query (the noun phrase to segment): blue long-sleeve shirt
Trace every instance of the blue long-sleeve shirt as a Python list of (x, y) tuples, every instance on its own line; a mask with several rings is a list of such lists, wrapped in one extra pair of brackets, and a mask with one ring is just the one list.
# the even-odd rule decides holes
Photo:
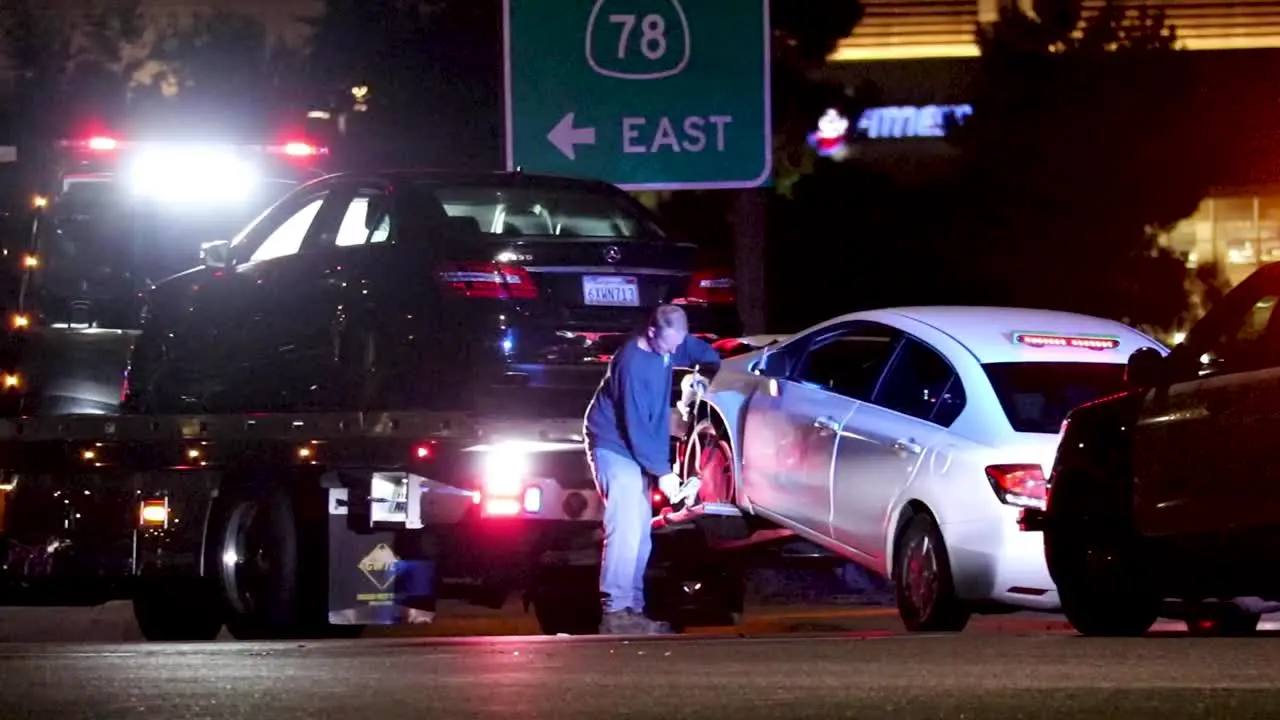
[(585, 416), (585, 435), (592, 446), (633, 458), (645, 472), (658, 477), (671, 472), (670, 453), (670, 420), (673, 367), (717, 369), (721, 361), (718, 353), (704, 340), (690, 334), (676, 351), (666, 356), (641, 348), (634, 337), (625, 342), (611, 360), (608, 370), (596, 392)]

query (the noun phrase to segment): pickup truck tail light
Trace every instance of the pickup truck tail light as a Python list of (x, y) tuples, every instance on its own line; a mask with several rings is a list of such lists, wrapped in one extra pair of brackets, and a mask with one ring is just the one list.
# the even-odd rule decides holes
[(440, 271), (440, 279), (448, 290), (460, 296), (470, 298), (528, 300), (537, 299), (539, 292), (531, 274), (523, 267), (493, 262), (457, 262), (448, 265)]
[(986, 474), (994, 491), (1001, 502), (1009, 505), (1042, 509), (1046, 506), (1047, 496), (1047, 482), (1041, 466), (1034, 464), (1011, 464), (1009, 465), (994, 465), (986, 467)]

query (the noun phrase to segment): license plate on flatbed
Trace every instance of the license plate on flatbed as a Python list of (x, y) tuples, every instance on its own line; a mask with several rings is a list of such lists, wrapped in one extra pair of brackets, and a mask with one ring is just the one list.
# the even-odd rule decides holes
[(584, 304), (594, 306), (631, 307), (638, 307), (640, 303), (637, 278), (633, 276), (605, 275), (585, 275), (582, 280)]

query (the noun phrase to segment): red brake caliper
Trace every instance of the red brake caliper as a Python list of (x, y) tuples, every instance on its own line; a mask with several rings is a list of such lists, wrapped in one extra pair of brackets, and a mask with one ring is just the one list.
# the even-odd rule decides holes
[(730, 485), (730, 476), (727, 449), (724, 443), (718, 441), (703, 450), (699, 463), (701, 484), (700, 495), (703, 502), (727, 502), (731, 500), (732, 489)]

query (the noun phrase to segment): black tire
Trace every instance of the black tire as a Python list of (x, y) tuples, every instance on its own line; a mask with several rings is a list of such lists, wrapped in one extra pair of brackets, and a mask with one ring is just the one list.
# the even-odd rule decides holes
[(1051, 530), (1046, 532), (1046, 552), (1053, 575), (1057, 583), (1063, 613), (1080, 635), (1098, 637), (1138, 637), (1149, 631), (1158, 618), (1160, 601), (1144, 581), (1143, 566), (1131, 542), (1118, 535), (1082, 532), (1077, 529), (1060, 536)]
[(1245, 637), (1255, 635), (1262, 615), (1250, 612), (1233, 603), (1221, 603), (1194, 611), (1185, 618), (1188, 633), (1193, 636), (1204, 637)]
[(215, 640), (223, 628), (222, 608), (218, 600), (218, 589), (213, 584), (198, 579), (188, 580), (169, 580), (143, 581), (132, 601), (134, 616), (144, 639), (155, 642), (180, 642), (184, 641), (205, 642)]
[(252, 489), (245, 487), (233, 491), (218, 505), (213, 519), (206, 565), (218, 583), (228, 632), (238, 640), (341, 637), (358, 634), (359, 630), (344, 626), (329, 626), (327, 607), (327, 552), (304, 552), (304, 548), (326, 548), (322, 533), (303, 533), (308, 523), (300, 522), (300, 514), (307, 509), (281, 487)]
[(599, 568), (588, 566), (570, 566), (551, 568), (540, 568), (536, 573), (528, 598), (539, 624), (542, 633), (548, 635), (593, 635), (598, 633), (602, 617), (602, 606), (599, 588)]
[(930, 514), (921, 512), (913, 516), (899, 534), (896, 544), (893, 581), (898, 610), (905, 627), (911, 632), (960, 632), (966, 627), (972, 612), (956, 593), (948, 552), (936, 522)]
[(739, 573), (725, 573), (724, 575), (706, 576), (702, 580), (694, 581), (696, 589), (678, 588), (691, 596), (683, 606), (675, 608), (666, 620), (674, 632), (683, 633), (688, 627), (733, 627), (741, 624), (743, 613), (743, 601), (745, 593), (745, 582)]
[(675, 632), (682, 632), (689, 627), (719, 627), (740, 625), (743, 612), (746, 584), (744, 571), (734, 557), (716, 553), (692, 538), (681, 539), (679, 534), (656, 539), (645, 579), (646, 611), (653, 619), (668, 623)]

